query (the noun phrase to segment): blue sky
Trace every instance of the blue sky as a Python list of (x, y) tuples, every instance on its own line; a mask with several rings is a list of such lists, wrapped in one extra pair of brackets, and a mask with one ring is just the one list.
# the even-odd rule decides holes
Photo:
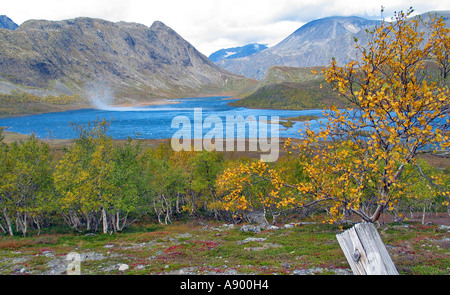
[(450, 10), (450, 3), (445, 0), (430, 0), (426, 1), (404, 0), (373, 0), (369, 1), (353, 0), (335, 0), (331, 1), (315, 0), (162, 0), (69, 0), (15, 0), (0, 4), (0, 14), (4, 14), (20, 25), (24, 21), (31, 19), (64, 20), (81, 16), (100, 18), (116, 22), (121, 21), (136, 22), (149, 26), (156, 20), (161, 21), (176, 31), (205, 55), (209, 55), (219, 49), (243, 45), (256, 42), (273, 46), (304, 24), (315, 19), (331, 16), (347, 16), (354, 15), (374, 19), (380, 19), (380, 7), (385, 6), (385, 16), (388, 20), (396, 11), (407, 10), (411, 5), (417, 14), (435, 10)]

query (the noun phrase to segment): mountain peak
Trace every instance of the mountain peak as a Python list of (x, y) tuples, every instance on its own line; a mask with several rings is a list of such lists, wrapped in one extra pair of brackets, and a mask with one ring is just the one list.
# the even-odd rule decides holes
[(296, 48), (305, 41), (310, 42), (320, 42), (324, 40), (333, 39), (348, 34), (355, 34), (362, 30), (379, 24), (379, 21), (374, 20), (370, 20), (355, 16), (333, 16), (314, 20), (304, 25), (298, 29), (284, 40), (277, 45), (281, 47), (290, 47), (295, 46)]
[(171, 28), (166, 25), (161, 21), (154, 21), (152, 25), (150, 27), (151, 29), (156, 30), (166, 30)]
[(232, 59), (225, 59), (217, 62), (218, 65), (231, 72), (252, 78), (262, 79), (270, 66), (275, 65), (297, 67), (325, 66), (329, 64), (334, 56), (340, 64), (345, 63), (353, 59), (354, 41), (353, 36), (361, 32), (378, 24), (379, 21), (366, 19), (355, 16), (333, 16), (312, 21), (299, 28), (275, 46), (269, 48), (244, 58)]
[(214, 62), (217, 62), (226, 59), (234, 59), (248, 56), (256, 53), (266, 49), (268, 48), (266, 45), (262, 44), (255, 43), (251, 43), (243, 46), (224, 49), (219, 50), (213, 53), (209, 56), (209, 59)]

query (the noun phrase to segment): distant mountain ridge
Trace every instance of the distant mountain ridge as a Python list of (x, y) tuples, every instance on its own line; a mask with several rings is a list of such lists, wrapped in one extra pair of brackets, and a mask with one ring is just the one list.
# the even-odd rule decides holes
[(378, 21), (364, 19), (359, 17), (329, 17), (321, 19), (315, 20), (306, 24), (298, 29), (286, 38), (276, 45), (254, 55), (242, 58), (230, 60), (223, 60), (215, 63), (218, 65), (231, 72), (257, 79), (262, 79), (269, 67), (275, 65), (297, 67), (301, 67), (324, 66), (328, 64), (333, 56), (339, 60), (344, 62), (350, 59), (347, 46), (344, 46), (354, 40), (350, 36), (364, 29), (377, 25)]
[(0, 28), (8, 29), (10, 30), (14, 30), (19, 27), (18, 26), (18, 25), (8, 17), (5, 15), (0, 15)]
[(224, 49), (219, 50), (210, 55), (209, 58), (211, 61), (216, 62), (226, 59), (232, 59), (244, 57), (251, 55), (266, 49), (268, 48), (265, 44), (251, 43), (253, 44), (249, 44), (242, 46)]
[(105, 87), (117, 96), (142, 98), (161, 97), (182, 97), (204, 93), (221, 92), (229, 90), (246, 79), (228, 72), (217, 66), (169, 27), (158, 21), (154, 22), (151, 27), (135, 23), (119, 22), (115, 23), (99, 19), (82, 17), (63, 21), (29, 20), (13, 31), (0, 30), (0, 91), (5, 93), (17, 89), (35, 94), (46, 95), (83, 93), (88, 89)]
[[(347, 17), (335, 16), (337, 17), (329, 17), (311, 21), (298, 29), (286, 38), (276, 45), (258, 53), (246, 57), (235, 59), (227, 59), (216, 62), (216, 64), (231, 72), (251, 78), (262, 79), (271, 66), (307, 67), (326, 66), (331, 63), (332, 58), (335, 58), (339, 65), (344, 65), (351, 61), (356, 59), (356, 51), (354, 47), (354, 37), (360, 40), (361, 44), (365, 44), (367, 39), (365, 30), (370, 29), (381, 22), (353, 16)], [(435, 11), (439, 16), (443, 16), (447, 24), (449, 24), (450, 11)], [(423, 19), (428, 19), (428, 12), (421, 15)]]

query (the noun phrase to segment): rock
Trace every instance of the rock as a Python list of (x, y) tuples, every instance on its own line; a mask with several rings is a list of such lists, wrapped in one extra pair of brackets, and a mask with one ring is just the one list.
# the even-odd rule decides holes
[(233, 269), (229, 269), (225, 271), (224, 274), (225, 275), (238, 275), (238, 274), (237, 270)]
[(270, 225), (266, 227), (266, 230), (279, 230), (279, 227), (278, 226)]
[(307, 270), (305, 269), (300, 269), (298, 270), (294, 270), (293, 273), (295, 275), (307, 275)]
[(183, 234), (179, 234), (179, 235), (175, 237), (177, 238), (191, 238), (192, 236), (192, 235), (188, 233), (184, 233)]
[(59, 259), (57, 258), (53, 259), (47, 263), (47, 267), (49, 270), (43, 274), (54, 275), (61, 275), (66, 274), (67, 271), (68, 261), (67, 262), (64, 256), (64, 259)]
[(54, 255), (52, 251), (45, 251), (41, 253), (46, 257), (54, 257)]
[(86, 252), (88, 253), (82, 253), (81, 256), (81, 261), (89, 261), (87, 260), (94, 261), (98, 261), (102, 260), (106, 258), (102, 253), (90, 252)]
[(265, 238), (257, 238), (249, 237), (242, 241), (236, 242), (241, 245), (244, 244), (246, 244), (250, 242), (262, 242), (268, 240)]
[(225, 224), (223, 225), (222, 226), (222, 227), (229, 228), (229, 229), (234, 228), (234, 224)]
[(333, 269), (330, 271), (332, 271), (337, 275), (353, 275), (353, 272), (351, 270), (345, 269)]
[(118, 270), (122, 272), (123, 272), (129, 269), (129, 266), (126, 264), (120, 264)]
[(439, 230), (445, 230), (450, 231), (450, 226), (446, 225), (440, 225), (439, 228)]
[(276, 248), (283, 247), (282, 245), (270, 243), (265, 243), (260, 247), (243, 248), (245, 249), (243, 250), (250, 251), (261, 251), (273, 248)]
[(250, 223), (254, 223), (256, 224), (265, 226), (268, 225), (264, 212), (257, 210), (245, 214)]
[(285, 223), (284, 228), (287, 229), (295, 227), (295, 225), (293, 224), (286, 224)]
[(320, 268), (313, 268), (311, 269), (306, 269), (294, 270), (293, 274), (296, 275), (313, 275), (323, 273), (324, 269)]
[(256, 233), (261, 232), (261, 227), (259, 226), (249, 225), (245, 225), (241, 227), (240, 231), (245, 232), (252, 232)]
[(336, 275), (353, 275), (353, 273), (351, 270), (345, 269), (331, 269), (323, 268), (315, 267), (317, 268), (306, 269), (302, 269), (294, 270), (293, 273), (295, 275), (312, 275), (321, 274), (324, 272), (328, 272), (333, 273)]

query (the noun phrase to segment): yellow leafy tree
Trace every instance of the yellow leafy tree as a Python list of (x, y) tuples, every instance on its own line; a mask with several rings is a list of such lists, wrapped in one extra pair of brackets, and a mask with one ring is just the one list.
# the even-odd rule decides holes
[(114, 183), (112, 179), (114, 170), (113, 161), (113, 143), (112, 138), (106, 135), (106, 131), (110, 124), (105, 120), (94, 122), (93, 126), (89, 123), (88, 127), (82, 126), (77, 126), (80, 137), (74, 140), (74, 144), (68, 151), (60, 161), (56, 167), (54, 175), (55, 188), (58, 193), (58, 199), (56, 202), (60, 207), (60, 211), (65, 213), (69, 224), (76, 228), (81, 224), (79, 214), (85, 216), (87, 229), (91, 230), (91, 222), (96, 222), (94, 216), (99, 210), (103, 229), (103, 233), (107, 233), (109, 228), (108, 211), (114, 205), (116, 200)]
[[(449, 69), (450, 33), (442, 18), (431, 16), (428, 22), (418, 18), (410, 18), (412, 10), (396, 13), (392, 22), (383, 22), (373, 32), (367, 31), (367, 44), (361, 46), (355, 38), (356, 47), (360, 55), (358, 59), (342, 67), (334, 60), (324, 72), (326, 79), (342, 97), (349, 101), (351, 107), (344, 109), (332, 108), (325, 112), (329, 122), (318, 132), (307, 128), (303, 135), (305, 139), (295, 146), (289, 139), (285, 145), (297, 151), (305, 178), (297, 181), (283, 179), (283, 174), (261, 164), (249, 164), (225, 170), (218, 183), (225, 195), (223, 204), (226, 209), (246, 209), (251, 203), (244, 188), (257, 182), (266, 181), (272, 184), (271, 201), (283, 206), (308, 206), (319, 203), (323, 204), (332, 217), (329, 222), (344, 218), (347, 214), (355, 214), (365, 221), (375, 223), (386, 210), (394, 210), (401, 196), (407, 192), (412, 180), (401, 177), (406, 168), (414, 168), (422, 174), (422, 170), (417, 162), (417, 155), (425, 150), (447, 150), (450, 145), (449, 92), (448, 75)], [(448, 199), (449, 191), (437, 181), (430, 188), (436, 194)]]
[[(384, 211), (393, 210), (408, 184), (408, 179), (401, 179), (402, 174), (407, 166), (414, 166), (421, 171), (416, 161), (418, 153), (425, 150), (448, 149), (450, 144), (449, 131), (449, 90), (447, 78), (450, 46), (449, 41), (450, 32), (441, 18), (430, 16), (430, 21), (426, 22), (418, 18), (409, 18), (412, 9), (406, 12), (399, 12), (391, 23), (384, 22), (373, 32), (369, 32), (367, 45), (355, 44), (362, 57), (357, 61), (353, 61), (343, 67), (339, 67), (335, 59), (325, 73), (327, 82), (331, 83), (337, 91), (351, 103), (351, 107), (346, 110), (332, 109), (328, 114), (329, 123), (325, 129), (319, 132), (307, 131), (305, 142), (299, 147), (309, 160), (307, 169), (318, 190), (315, 196), (320, 197), (328, 196), (334, 200), (330, 212), (334, 217), (340, 217), (345, 213), (355, 213), (367, 222), (376, 222)], [(450, 193), (442, 186), (437, 192), (447, 197)], [(429, 31), (430, 38), (426, 39), (424, 29)], [(326, 140), (330, 144), (319, 144)], [(321, 145), (320, 149), (311, 147)]]
[(265, 217), (268, 215), (272, 217), (272, 221), (275, 222), (277, 217), (284, 211), (302, 207), (308, 207), (320, 203), (310, 196), (305, 194), (313, 189), (308, 177), (304, 172), (303, 164), (299, 159), (292, 156), (283, 157), (277, 164), (271, 164), (260, 161), (238, 161), (230, 162), (221, 174), (217, 178), (216, 186), (218, 195), (222, 196), (221, 200), (210, 204), (210, 208), (220, 209), (234, 213), (235, 218), (255, 210), (258, 210), (264, 213)]

